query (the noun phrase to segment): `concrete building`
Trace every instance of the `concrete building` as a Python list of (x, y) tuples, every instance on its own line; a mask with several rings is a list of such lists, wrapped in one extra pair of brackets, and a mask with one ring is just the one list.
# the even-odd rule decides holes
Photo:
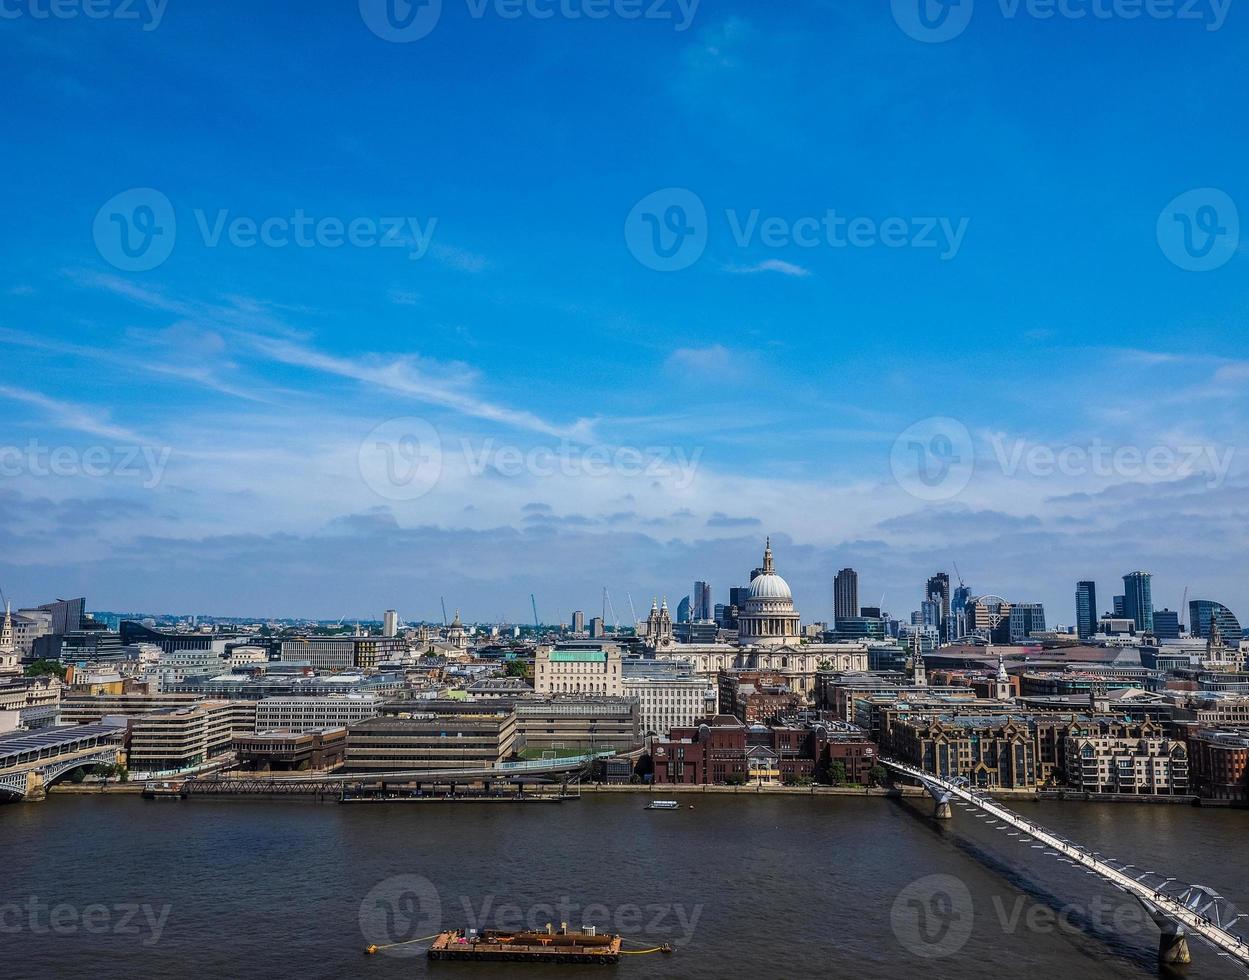
[(255, 723), (255, 703), (240, 701), (206, 701), (195, 704), (161, 709), (130, 718), (126, 740), (128, 767), (133, 773), (166, 773), (182, 771), (199, 766), (217, 757), (230, 754), (233, 736), (253, 732)]
[(347, 729), (339, 727), (302, 732), (266, 731), (235, 736), (231, 746), (242, 770), (261, 772), (327, 770), (342, 764), (346, 753)]
[(519, 742), (528, 750), (573, 750), (586, 753), (604, 751), (629, 752), (643, 744), (638, 703), (634, 698), (600, 696), (594, 697), (560, 696), (517, 700), (514, 705)]
[(360, 773), (473, 768), (492, 768), (512, 756), (517, 746), (517, 720), (514, 706), (506, 702), (464, 702), (429, 701), (387, 706), (388, 714), (359, 722), (349, 727), (345, 768)]
[(683, 661), (666, 661), (626, 658), (622, 663), (624, 696), (636, 699), (639, 705), (640, 723), (644, 734), (665, 734), (673, 728), (694, 726), (703, 718), (716, 712), (718, 697), (716, 691), (694, 672), (691, 664)]
[(572, 648), (561, 646), (553, 648), (539, 648), (535, 656), (534, 677), (534, 690), (538, 695), (572, 694), (592, 694), (608, 696), (620, 696), (624, 692), (620, 649), (612, 644), (603, 644), (596, 648), (586, 647)]
[(949, 779), (965, 776), (974, 787), (985, 789), (1010, 788), (1033, 788), (1036, 784), (1036, 750), (1026, 716), (1011, 714), (971, 714), (965, 715), (914, 713), (907, 706), (884, 711), (881, 736), (881, 750), (906, 763)]
[(400, 637), (384, 637), (364, 635), (314, 636), (282, 641), (280, 648), (280, 660), (287, 662), (306, 662), (316, 669), (332, 671), (356, 669), (361, 670), (375, 670), (379, 663), (401, 658), (408, 650), (407, 641)]
[(354, 723), (379, 714), (385, 699), (374, 694), (345, 694), (320, 697), (278, 697), (266, 698), (256, 703), (255, 732), (284, 731), (297, 733), (347, 727)]

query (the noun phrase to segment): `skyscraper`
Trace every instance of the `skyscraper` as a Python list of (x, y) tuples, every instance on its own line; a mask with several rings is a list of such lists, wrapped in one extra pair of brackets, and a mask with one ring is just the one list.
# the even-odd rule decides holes
[(1154, 610), (1153, 616), (1154, 628), (1154, 635), (1159, 640), (1178, 639), (1180, 635), (1179, 613), (1168, 609)]
[(942, 640), (947, 642), (952, 638), (951, 633), (950, 611), (951, 607), (950, 598), (950, 581), (948, 573), (938, 572), (929, 578), (926, 583), (925, 594), (927, 600), (936, 603), (939, 609), (938, 621), (933, 624), (939, 628)]
[(572, 615), (572, 628), (574, 632), (579, 633), (584, 632), (585, 628), (585, 618), (583, 610), (575, 610)]
[(834, 623), (838, 624), (843, 620), (854, 618), (858, 615), (858, 581), (857, 572), (852, 568), (842, 568), (836, 575), (833, 584), (833, 600)]
[(960, 584), (953, 592), (951, 602), (951, 616), (952, 622), (950, 634), (952, 639), (959, 639), (968, 633), (966, 621), (966, 607), (971, 598), (971, 589), (964, 584)]
[(388, 637), (393, 637), (397, 635), (397, 615), (396, 610), (385, 610), (383, 624), (383, 636)]
[(1096, 634), (1099, 615), (1097, 604), (1095, 582), (1086, 580), (1077, 582), (1076, 595), (1076, 614), (1077, 634), (1082, 640)]
[(1153, 612), (1151, 588), (1151, 574), (1144, 571), (1137, 571), (1123, 575), (1124, 587), (1124, 616), (1134, 620), (1138, 633), (1153, 633)]
[(677, 611), (677, 623), (686, 623), (690, 622), (691, 616), (691, 601), (689, 595), (682, 598), (678, 604)]
[(1046, 624), (1043, 603), (1013, 603), (1010, 609), (1010, 639), (1012, 643), (1018, 643), (1035, 633), (1046, 631)]
[(1112, 613), (1115, 618), (1123, 618), (1126, 616), (1125, 609), (1126, 600), (1124, 595), (1115, 595), (1112, 600)]
[(1217, 623), (1220, 632), (1225, 641), (1237, 642), (1242, 636), (1241, 626), (1235, 615), (1223, 604), (1209, 600), (1198, 599), (1189, 601), (1189, 626), (1191, 636), (1209, 639), (1212, 623)]
[(708, 583), (701, 581), (695, 581), (691, 596), (692, 600), (691, 609), (691, 621), (704, 622), (713, 620), (713, 611), (712, 590)]

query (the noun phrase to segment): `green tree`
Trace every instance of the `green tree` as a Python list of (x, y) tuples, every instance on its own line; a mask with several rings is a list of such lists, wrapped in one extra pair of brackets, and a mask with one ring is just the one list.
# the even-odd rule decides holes
[(34, 677), (39, 676), (56, 676), (59, 680), (64, 681), (67, 671), (65, 666), (56, 661), (41, 659), (27, 665), (24, 672), (26, 676)]
[(826, 743), (823, 747), (814, 769), (814, 777), (817, 782), (822, 785), (831, 785), (832, 781), (831, 772), (831, 747)]
[(830, 780), (834, 786), (840, 786), (845, 784), (847, 780), (847, 771), (844, 763), (839, 760), (831, 762), (829, 769)]
[(872, 766), (868, 774), (869, 784), (879, 786), (883, 785), (888, 775), (887, 770), (882, 766), (878, 764)]

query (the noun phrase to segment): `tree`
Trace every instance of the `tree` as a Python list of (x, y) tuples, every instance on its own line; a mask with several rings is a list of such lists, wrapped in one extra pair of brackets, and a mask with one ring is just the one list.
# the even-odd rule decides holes
[(56, 661), (42, 659), (29, 664), (25, 669), (24, 674), (29, 677), (44, 676), (54, 676), (64, 682), (68, 668)]
[(834, 786), (840, 786), (845, 784), (847, 780), (847, 771), (844, 763), (839, 760), (832, 762), (829, 770), (830, 780)]
[(883, 784), (888, 775), (887, 770), (882, 766), (878, 764), (871, 767), (868, 774), (869, 784), (879, 786)]
[(831, 772), (831, 749), (829, 745), (825, 744), (821, 752), (814, 769), (814, 777), (816, 781), (822, 785), (831, 785), (832, 781)]
[(831, 671), (833, 668), (833, 662), (826, 658), (820, 660), (817, 665), (817, 670), (822, 671)]

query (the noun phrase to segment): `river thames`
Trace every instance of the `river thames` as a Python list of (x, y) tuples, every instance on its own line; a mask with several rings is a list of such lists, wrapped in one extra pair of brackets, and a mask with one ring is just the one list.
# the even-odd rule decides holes
[[(145, 801), (135, 796), (54, 796), (44, 803), (0, 807), (0, 957), (6, 977), (154, 980), (180, 976), (339, 978), (570, 976), (614, 970), (627, 977), (895, 977), (913, 975), (980, 980), (1003, 975), (1111, 978), (1157, 976), (1157, 931), (1133, 899), (958, 809), (952, 822), (937, 824), (926, 799), (767, 796), (683, 797), (694, 809), (646, 812), (641, 794), (588, 796), (565, 804), (362, 804), (227, 800)], [(1113, 858), (1210, 886), (1249, 910), (1249, 861), (1245, 847), (1246, 813), (1179, 806), (1053, 802), (1011, 804), (1018, 812)], [(420, 943), (363, 955), (363, 946), (422, 938), (446, 927), (540, 927), (563, 920), (623, 933), (637, 950), (672, 941), (676, 953), (631, 955), (612, 968), (427, 963)], [(1193, 979), (1241, 976), (1243, 972), (1194, 940)]]

